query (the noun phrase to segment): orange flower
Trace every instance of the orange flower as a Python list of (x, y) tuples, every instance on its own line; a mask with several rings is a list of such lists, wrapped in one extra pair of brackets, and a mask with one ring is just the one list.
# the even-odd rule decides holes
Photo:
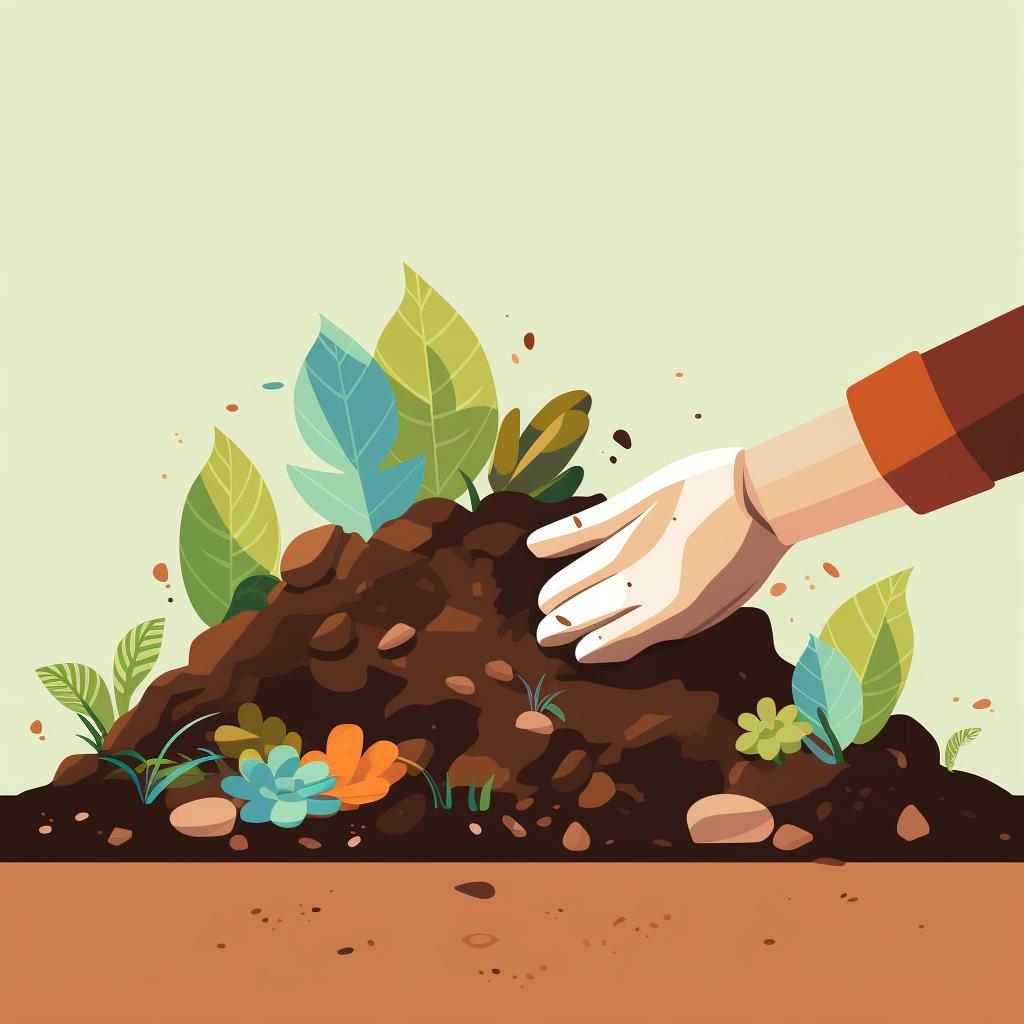
[(326, 751), (309, 751), (300, 759), (303, 765), (311, 761), (325, 761), (329, 767), (330, 773), (336, 780), (336, 785), (322, 795), (335, 797), (342, 802), (341, 810), (354, 810), (360, 805), (377, 801), (386, 796), (392, 784), (403, 778), (406, 773), (406, 766), (396, 761), (399, 754), (397, 745), (391, 741), (379, 740), (363, 751), (364, 736), (361, 727), (353, 724), (341, 724), (334, 727), (327, 738)]

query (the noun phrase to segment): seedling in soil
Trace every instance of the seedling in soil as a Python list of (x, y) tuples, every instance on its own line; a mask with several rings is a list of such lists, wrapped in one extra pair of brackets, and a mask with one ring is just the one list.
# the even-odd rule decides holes
[[(450, 780), (450, 774), (446, 772), (443, 795), (439, 786), (427, 769), (413, 761), (399, 757), (399, 761), (418, 770), (426, 782), (430, 790), (434, 809), (452, 810), (453, 804), (453, 791)], [(491, 802), (491, 794), (495, 776), (492, 774), (481, 787), (478, 799), (475, 780), (469, 785), (467, 796), (467, 807), (472, 812), (485, 812), (489, 810)]]
[[(171, 763), (167, 758), (171, 746), (188, 730), (200, 722), (214, 716), (216, 712), (192, 720), (172, 735), (156, 758), (147, 758), (137, 751), (129, 749), (116, 751), (111, 754), (101, 754), (100, 759), (123, 771), (133, 783), (143, 805), (151, 805), (162, 792), (176, 781), (206, 763), (221, 760), (221, 756), (206, 748), (199, 748), (203, 756), (188, 759), (173, 768), (164, 767)], [(123, 758), (130, 758), (143, 768), (140, 779), (138, 768), (132, 769)]]
[(565, 723), (565, 715), (561, 708), (552, 702), (565, 690), (556, 691), (542, 698), (542, 690), (546, 675), (542, 675), (534, 689), (522, 675), (517, 675), (525, 689), (529, 700), (530, 710), (520, 714), (516, 721), (516, 727), (528, 731), (549, 735), (553, 730), (552, 721), (547, 717), (548, 713)]
[(949, 771), (953, 771), (955, 762), (961, 746), (973, 742), (982, 731), (981, 727), (972, 727), (959, 730), (951, 735), (945, 747), (943, 764)]
[(782, 765), (786, 763), (786, 755), (799, 751), (804, 738), (812, 732), (810, 724), (797, 719), (798, 709), (793, 703), (777, 710), (775, 702), (770, 696), (758, 701), (756, 714), (745, 712), (738, 717), (738, 724), (744, 731), (736, 741), (736, 749), (742, 753), (759, 755), (762, 759)]

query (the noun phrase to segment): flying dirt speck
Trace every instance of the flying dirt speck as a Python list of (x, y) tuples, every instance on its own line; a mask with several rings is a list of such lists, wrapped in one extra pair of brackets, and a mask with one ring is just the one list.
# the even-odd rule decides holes
[(154, 579), (162, 583), (167, 583), (169, 576), (168, 566), (166, 564), (161, 562), (154, 565), (152, 572)]
[(623, 448), (629, 450), (632, 446), (632, 440), (630, 435), (626, 430), (619, 428), (613, 434), (613, 440)]

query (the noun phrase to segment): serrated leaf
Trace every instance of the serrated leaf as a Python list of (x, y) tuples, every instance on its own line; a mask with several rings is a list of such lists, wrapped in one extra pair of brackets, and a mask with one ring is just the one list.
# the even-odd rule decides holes
[(945, 747), (944, 754), (944, 765), (948, 770), (952, 771), (961, 746), (973, 742), (982, 731), (981, 727), (972, 727), (959, 730), (951, 735)]
[(860, 679), (864, 692), (864, 720), (854, 742), (865, 743), (878, 734), (891, 714), (904, 687), (909, 673), (914, 647), (913, 628), (906, 600), (906, 589), (912, 570), (908, 568), (862, 590), (839, 607), (828, 620), (820, 636), (842, 653)]
[(407, 264), (404, 268), (405, 292), (399, 307), (382, 332), (374, 356), (392, 383), (401, 425), (389, 461), (397, 464), (425, 453), (425, 473), (419, 497), (459, 497), (465, 488), (460, 470), (473, 479), (484, 466), (494, 445), (498, 422), (496, 392), (488, 360), (474, 332), (458, 312)]
[(62, 706), (86, 718), (90, 718), (90, 711), (106, 730), (110, 729), (115, 719), (109, 691), (103, 679), (95, 669), (81, 663), (59, 663), (37, 668), (36, 673), (43, 685)]
[[(853, 741), (862, 722), (864, 706), (860, 683), (852, 667), (843, 655), (830, 644), (819, 638), (811, 636), (805, 649), (794, 668), (792, 686), (794, 701), (803, 720), (810, 724), (813, 732), (836, 756)], [(819, 715), (819, 710), (824, 712), (839, 745), (839, 751), (832, 750), (833, 745)], [(821, 759), (832, 764), (818, 745), (805, 741), (806, 745)]]
[(262, 478), (250, 460), (228, 437), (215, 427), (212, 453), (189, 490), (181, 517), (179, 548), (183, 581), (189, 598), (198, 615), (210, 626), (222, 622), (239, 583), (251, 576), (271, 574), (276, 571), (280, 547), (280, 533), (274, 504)]
[(118, 715), (124, 714), (128, 709), (132, 696), (151, 671), (159, 656), (164, 634), (165, 618), (159, 617), (138, 624), (124, 635), (116, 648), (113, 661), (113, 688)]
[(223, 621), (226, 621), (243, 611), (257, 611), (267, 607), (267, 599), (271, 591), (281, 581), (278, 577), (269, 575), (259, 575), (246, 578), (237, 587)]
[(322, 316), (319, 333), (304, 362), (295, 388), (294, 411), (301, 435), (316, 455), (342, 473), (332, 473), (288, 465), (289, 477), (304, 500), (324, 518), (368, 539), (380, 525), (403, 514), (416, 499), (423, 479), (424, 457), (420, 452), (397, 464), (388, 464), (399, 430), (399, 416), (391, 383), (377, 362), (344, 331)]

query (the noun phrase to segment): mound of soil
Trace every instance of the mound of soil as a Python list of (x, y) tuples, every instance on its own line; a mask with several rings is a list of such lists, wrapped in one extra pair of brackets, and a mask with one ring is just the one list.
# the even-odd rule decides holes
[[(803, 751), (781, 766), (738, 755), (736, 717), (766, 695), (789, 704), (791, 666), (776, 655), (767, 616), (746, 608), (696, 638), (660, 645), (626, 664), (587, 667), (574, 662), (571, 648), (538, 648), (536, 592), (561, 563), (533, 559), (524, 542), (529, 531), (554, 517), (574, 514), (599, 499), (577, 498), (554, 507), (514, 493), (486, 497), (475, 514), (445, 499), (422, 501), (367, 542), (330, 525), (302, 534), (284, 552), (281, 583), (264, 610), (244, 613), (201, 634), (192, 645), (188, 666), (162, 674), (108, 736), (107, 749), (133, 748), (152, 757), (184, 722), (214, 711), (219, 715), (189, 732), (185, 752), (210, 744), (216, 724), (234, 722), (238, 705), (253, 700), (317, 748), (337, 722), (359, 723), (368, 740), (393, 739), (406, 755), (455, 786), (452, 810), (434, 809), (425, 781), (412, 771), (383, 801), (328, 818), (309, 818), (298, 830), (238, 822), (231, 838), (187, 838), (169, 825), (167, 807), (220, 792), (217, 775), (143, 807), (131, 785), (90, 754), (67, 758), (51, 785), (1, 800), (5, 859), (106, 860), (333, 859), (406, 860), (990, 860), (1019, 859), (1024, 852), (1024, 801), (979, 777), (943, 769), (933, 738), (911, 718), (895, 715), (875, 741), (850, 748), (846, 765), (829, 766)], [(760, 842), (696, 844), (686, 826), (687, 809), (700, 798), (720, 793), (747, 796), (767, 807), (782, 832)], [(515, 724), (529, 702), (516, 673), (535, 683), (543, 675), (567, 717), (548, 734), (526, 731)], [(465, 787), (495, 775), (490, 810), (470, 812)]]

